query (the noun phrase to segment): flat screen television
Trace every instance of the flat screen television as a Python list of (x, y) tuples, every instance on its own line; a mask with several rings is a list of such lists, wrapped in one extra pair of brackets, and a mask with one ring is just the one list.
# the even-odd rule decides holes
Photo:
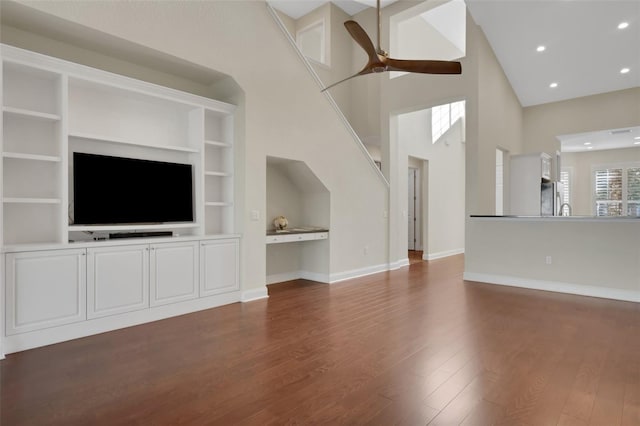
[(193, 182), (191, 165), (73, 152), (73, 202), (74, 224), (96, 225), (119, 224), (139, 224), (181, 222), (193, 222)]

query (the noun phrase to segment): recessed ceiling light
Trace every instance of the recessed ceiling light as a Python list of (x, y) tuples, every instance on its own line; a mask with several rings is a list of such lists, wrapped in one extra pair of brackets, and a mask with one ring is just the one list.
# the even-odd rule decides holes
[(638, 142), (634, 142), (634, 145), (640, 145), (640, 141), (636, 141)]
[(588, 146), (587, 148), (588, 150), (592, 150), (594, 148), (592, 146)]
[(554, 82), (550, 84), (549, 87), (552, 88), (556, 88), (558, 85), (558, 83)]
[(628, 22), (621, 22), (618, 26), (617, 28), (620, 29), (624, 29), (628, 27), (629, 26)]
[(591, 145), (591, 142), (585, 142), (584, 145), (587, 146)]
[(629, 72), (630, 70), (629, 68), (625, 67), (626, 68), (622, 68), (620, 71), (621, 74), (625, 74)]
[(543, 45), (539, 45), (536, 49), (537, 52), (542, 52), (547, 48)]
[(640, 136), (636, 136), (638, 137), (634, 137), (634, 140), (640, 140)]

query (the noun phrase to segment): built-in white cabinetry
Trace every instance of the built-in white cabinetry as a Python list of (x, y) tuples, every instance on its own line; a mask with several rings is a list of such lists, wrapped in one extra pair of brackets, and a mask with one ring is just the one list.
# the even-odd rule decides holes
[(8, 353), (52, 343), (230, 303), (240, 301), (239, 262), (239, 237), (235, 235), (224, 238), (183, 237), (179, 238), (143, 239), (138, 245), (132, 241), (97, 243), (76, 243), (74, 249), (45, 248), (33, 251), (26, 249), (5, 254), (6, 310), (4, 342)]
[(238, 240), (232, 239), (227, 240), (222, 240), (202, 242), (200, 247), (201, 265), (201, 269), (200, 292), (201, 296), (214, 295), (239, 289), (239, 245)]
[(86, 320), (86, 274), (85, 249), (69, 249), (16, 253), (10, 253), (5, 256), (6, 310), (6, 335), (12, 335)]
[(233, 122), (230, 117), (211, 110), (205, 110), (204, 155), (205, 194), (204, 198), (205, 212), (205, 229), (208, 234), (221, 234), (233, 232), (233, 200), (234, 196), (233, 175), (234, 164), (233, 151)]
[(13, 244), (39, 242), (61, 242), (63, 238), (62, 228), (66, 219), (63, 193), (65, 161), (63, 157), (65, 125), (63, 110), (65, 99), (65, 79), (57, 73), (3, 60), (2, 79), (2, 180), (3, 238), (4, 244)]
[[(197, 236), (230, 234), (234, 232), (234, 106), (224, 103), (0, 44), (2, 59), (2, 182), (0, 186), (2, 203), (3, 246), (37, 243), (62, 243), (82, 237), (81, 232), (103, 232), (168, 230), (177, 234)], [(190, 222), (168, 223), (96, 225), (74, 225), (73, 152), (117, 156), (192, 165), (193, 174), (194, 219)]]
[(199, 259), (198, 242), (173, 243), (151, 244), (150, 249), (150, 306), (157, 306), (197, 298), (199, 286)]
[[(0, 132), (0, 201), (0, 239), (4, 268), (0, 308), (4, 322), (0, 351), (8, 353), (239, 301), (239, 235), (234, 234), (234, 106), (221, 102), (0, 44), (0, 76), (2, 80)], [(128, 224), (74, 224), (73, 156), (75, 152), (186, 164), (192, 168), (192, 193), (194, 217), (191, 222)], [(104, 235), (124, 231), (172, 231), (169, 237), (101, 241)]]
[(87, 249), (87, 290), (88, 310), (87, 315), (89, 319), (143, 309), (149, 307), (149, 245), (129, 245), (92, 248)]

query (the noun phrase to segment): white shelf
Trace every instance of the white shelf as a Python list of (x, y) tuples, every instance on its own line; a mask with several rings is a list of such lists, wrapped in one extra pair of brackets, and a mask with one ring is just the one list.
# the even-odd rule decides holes
[(13, 197), (7, 197), (3, 198), (3, 203), (27, 204), (60, 204), (61, 200), (57, 198), (35, 198)]
[(137, 146), (148, 148), (180, 152), (194, 153), (198, 153), (200, 151), (198, 149), (186, 147), (176, 146), (165, 146), (151, 145), (129, 140), (114, 138), (98, 135), (74, 132), (70, 132), (68, 137), (86, 139), (95, 141), (113, 143)]
[(205, 202), (205, 206), (210, 207), (221, 207), (232, 206), (233, 204), (234, 203), (226, 202)]
[(232, 175), (231, 173), (225, 172), (210, 171), (206, 171), (205, 174), (207, 176), (229, 177), (233, 176)]
[(233, 144), (212, 140), (206, 140), (203, 142), (207, 145), (218, 147), (227, 148), (231, 148)]
[(317, 240), (328, 239), (328, 232), (325, 231), (323, 232), (289, 233), (285, 233), (273, 235), (268, 235), (266, 238), (266, 244), (274, 244), (292, 242), (297, 242)]
[(38, 119), (42, 120), (51, 121), (60, 121), (61, 117), (60, 115), (41, 112), (24, 109), (5, 106), (3, 108), (3, 112), (10, 114), (16, 115)]
[(32, 154), (13, 152), (3, 152), (2, 155), (5, 158), (27, 160), (39, 161), (52, 162), (60, 162), (61, 158), (57, 156), (42, 155), (36, 154)]
[(111, 225), (69, 225), (69, 231), (126, 231), (149, 230), (174, 229), (185, 229), (196, 228), (199, 226), (194, 223), (169, 223), (165, 224), (143, 224), (121, 225), (117, 224)]

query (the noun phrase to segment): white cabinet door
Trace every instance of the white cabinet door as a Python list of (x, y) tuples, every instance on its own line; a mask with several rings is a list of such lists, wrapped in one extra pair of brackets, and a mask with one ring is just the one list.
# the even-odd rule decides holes
[(90, 319), (148, 308), (149, 304), (149, 274), (149, 245), (130, 245), (87, 249), (87, 317)]
[(155, 306), (197, 298), (198, 294), (199, 260), (197, 242), (185, 242), (181, 243), (164, 243), (151, 245), (150, 270), (150, 305)]
[(239, 290), (239, 241), (236, 239), (225, 239), (223, 240), (214, 240), (201, 242), (200, 251), (200, 266), (201, 270), (200, 279), (200, 297), (207, 296)]
[(72, 249), (15, 253), (7, 253), (6, 258), (6, 331), (8, 335), (82, 321), (86, 319), (86, 258), (84, 249)]

